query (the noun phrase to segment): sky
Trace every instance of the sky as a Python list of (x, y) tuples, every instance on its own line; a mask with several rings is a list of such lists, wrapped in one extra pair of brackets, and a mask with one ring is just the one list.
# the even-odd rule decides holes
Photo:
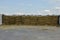
[(0, 14), (13, 15), (11, 14), (20, 15), (60, 15), (60, 0), (0, 0)]

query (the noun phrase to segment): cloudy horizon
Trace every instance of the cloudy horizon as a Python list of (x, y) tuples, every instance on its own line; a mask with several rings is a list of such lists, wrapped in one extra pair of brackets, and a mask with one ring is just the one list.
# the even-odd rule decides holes
[(14, 15), (12, 14), (17, 15), (60, 15), (60, 0), (0, 0), (0, 14), (10, 15)]

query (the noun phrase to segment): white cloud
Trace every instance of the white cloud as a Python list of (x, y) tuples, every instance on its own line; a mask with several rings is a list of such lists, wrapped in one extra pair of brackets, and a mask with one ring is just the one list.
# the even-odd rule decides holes
[(15, 13), (15, 15), (24, 15), (24, 13), (22, 13), (18, 12), (20, 13)]
[(43, 10), (46, 12), (50, 12), (50, 10)]
[(42, 12), (38, 11), (37, 11), (36, 15), (44, 15)]
[(60, 15), (60, 7), (55, 7), (54, 10), (55, 14)]
[(60, 7), (56, 7), (55, 9), (60, 9)]
[(12, 13), (4, 12), (6, 13), (0, 13), (0, 14), (11, 15), (54, 15), (52, 14), (56, 15), (60, 15), (60, 7), (56, 7), (53, 9), (48, 9), (44, 10), (31, 13), (20, 12)]
[(44, 10), (45, 13), (49, 15), (53, 15), (52, 11), (50, 10)]
[(16, 15), (53, 15), (52, 11), (48, 10), (43, 10), (42, 12), (40, 11), (35, 12), (37, 13), (32, 12), (34, 13), (28, 13), (20, 12), (14, 14)]
[(13, 15), (10, 13), (3, 13), (1, 14), (8, 15)]

